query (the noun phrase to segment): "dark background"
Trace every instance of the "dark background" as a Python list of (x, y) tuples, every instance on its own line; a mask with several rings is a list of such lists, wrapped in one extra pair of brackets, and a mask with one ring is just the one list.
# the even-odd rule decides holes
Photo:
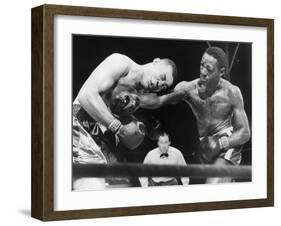
[[(207, 41), (161, 39), (149, 38), (133, 38), (106, 36), (78, 35), (73, 35), (72, 38), (73, 51), (72, 55), (73, 87), (73, 100), (74, 100), (84, 82), (95, 68), (108, 56), (113, 53), (120, 53), (126, 55), (139, 64), (144, 64), (150, 62), (156, 57), (163, 58), (170, 58), (176, 63), (179, 74), (178, 82), (185, 80), (188, 81), (198, 78), (201, 58), (208, 45)], [(183, 102), (176, 105), (168, 105), (156, 110), (139, 110), (135, 115), (149, 117), (153, 115), (162, 123), (163, 129), (169, 133), (171, 138), (171, 145), (181, 150), (185, 158), (188, 163), (198, 163), (195, 153), (198, 143), (198, 134), (196, 124), (196, 120), (191, 110), (187, 104)], [(244, 100), (244, 106), (251, 127), (252, 110), (251, 105), (252, 85), (252, 73), (251, 69), (252, 63), (252, 47), (251, 43), (240, 43), (232, 68), (230, 75), (230, 81), (239, 87), (242, 93)], [(157, 143), (146, 137), (143, 143), (135, 151), (130, 151), (120, 147), (122, 153), (123, 161), (134, 162), (142, 162), (147, 152), (156, 147)], [(209, 41), (210, 46), (219, 46), (229, 55), (229, 65), (232, 60), (237, 43), (233, 42), (223, 42)], [(244, 147), (242, 164), (251, 164), (251, 139)]]

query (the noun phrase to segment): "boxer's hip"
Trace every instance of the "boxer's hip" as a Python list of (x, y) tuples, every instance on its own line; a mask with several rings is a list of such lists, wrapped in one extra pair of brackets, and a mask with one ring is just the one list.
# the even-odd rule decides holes
[(84, 129), (92, 136), (95, 141), (99, 143), (100, 135), (103, 134), (103, 133), (105, 129), (101, 127), (103, 126), (102, 125), (96, 121), (82, 108), (80, 104), (73, 104), (73, 117), (77, 118), (77, 119)]
[[(102, 164), (113, 163), (118, 162), (117, 158), (114, 154), (114, 150), (108, 146), (108, 142), (105, 142), (105, 136), (101, 128), (100, 129), (100, 124), (90, 117), (84, 109), (78, 104), (73, 104), (73, 163), (85, 164), (92, 163)], [(106, 187), (114, 187), (115, 185), (122, 186), (131, 186), (131, 183), (128, 178), (110, 178), (106, 177), (105, 179)]]
[(94, 130), (97, 130), (97, 125), (93, 120), (88, 118), (86, 114), (83, 113), (84, 109), (79, 105), (73, 104), (73, 122), (72, 126), (73, 144), (73, 163), (79, 163), (83, 164), (90, 163), (106, 163), (107, 161), (104, 155), (101, 150), (100, 145), (96, 142), (98, 141), (98, 137), (95, 138)]

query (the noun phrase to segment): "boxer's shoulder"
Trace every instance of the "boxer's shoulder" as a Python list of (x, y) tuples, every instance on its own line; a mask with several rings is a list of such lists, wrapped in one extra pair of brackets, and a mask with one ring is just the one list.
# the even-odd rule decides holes
[(189, 94), (190, 95), (186, 96), (192, 99), (194, 99), (195, 97), (195, 99), (199, 97), (198, 92), (198, 83), (199, 79), (195, 79), (195, 80), (190, 81), (188, 85), (189, 85)]
[(230, 95), (234, 97), (237, 96), (241, 95), (241, 92), (239, 87), (233, 84), (228, 81), (224, 80), (224, 86), (227, 90), (229, 94)]
[(226, 80), (223, 80), (223, 86), (226, 91), (229, 98), (231, 102), (235, 105), (240, 104), (238, 103), (242, 103), (240, 102), (243, 101), (242, 95), (239, 87), (233, 84)]
[(240, 89), (238, 88), (240, 87), (236, 86), (230, 82), (224, 79), (221, 79), (221, 84), (222, 88), (223, 88), (232, 93), (238, 92), (236, 91)]
[(196, 80), (188, 81), (183, 81), (179, 83), (176, 85), (174, 90), (177, 91), (184, 91), (185, 95), (186, 93), (186, 98), (188, 97), (196, 90), (198, 79), (194, 79)]
[(132, 60), (130, 58), (123, 54), (117, 53), (113, 53), (107, 57), (107, 59), (116, 60)]
[(133, 60), (131, 60), (128, 56), (118, 53), (112, 53), (112, 54), (108, 56), (105, 60), (106, 63), (111, 65), (111, 67), (118, 66), (125, 67), (125, 68), (129, 67), (134, 64)]

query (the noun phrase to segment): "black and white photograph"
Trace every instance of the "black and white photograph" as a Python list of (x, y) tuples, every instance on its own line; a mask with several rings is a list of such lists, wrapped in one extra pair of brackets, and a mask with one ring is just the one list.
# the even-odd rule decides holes
[(274, 19), (169, 12), (54, 5), (46, 4), (32, 10), (32, 143), (32, 217), (43, 220), (55, 220), (144, 215), (274, 206)]
[(252, 157), (251, 127), (252, 123), (252, 43), (209, 40), (169, 39), (161, 38), (130, 37), (72, 34), (72, 191), (84, 191), (142, 187), (148, 189), (157, 186), (191, 186), (199, 184), (242, 183), (252, 181), (251, 175)]

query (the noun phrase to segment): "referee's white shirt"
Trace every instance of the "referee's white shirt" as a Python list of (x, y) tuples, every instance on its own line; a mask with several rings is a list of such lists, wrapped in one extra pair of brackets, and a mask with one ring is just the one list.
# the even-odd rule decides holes
[[(162, 153), (158, 147), (148, 152), (143, 162), (143, 164), (150, 164), (169, 165), (186, 165), (185, 159), (184, 158), (181, 152), (177, 149), (171, 146), (170, 145), (167, 154), (168, 152), (168, 157), (159, 157)], [(152, 177), (153, 181), (157, 182), (165, 182), (170, 180), (174, 178), (171, 177)], [(140, 177), (139, 179), (142, 186), (143, 187), (149, 186), (148, 185), (148, 178), (146, 177)], [(189, 178), (187, 177), (182, 177), (181, 180), (183, 184), (184, 185), (190, 184), (189, 183)]]

